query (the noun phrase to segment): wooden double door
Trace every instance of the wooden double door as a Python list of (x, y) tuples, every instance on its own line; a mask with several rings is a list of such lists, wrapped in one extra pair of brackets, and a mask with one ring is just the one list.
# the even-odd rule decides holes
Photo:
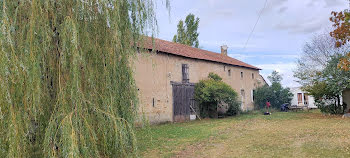
[(194, 88), (195, 84), (191, 83), (185, 83), (171, 82), (173, 89), (173, 121), (176, 122), (181, 122), (185, 121), (190, 120), (190, 115), (192, 110), (191, 106), (195, 104), (194, 97)]

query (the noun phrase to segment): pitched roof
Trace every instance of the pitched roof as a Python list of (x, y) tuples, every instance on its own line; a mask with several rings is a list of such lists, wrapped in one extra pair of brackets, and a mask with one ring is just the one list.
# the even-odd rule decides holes
[(260, 74), (259, 74), (261, 78), (262, 78), (266, 85), (269, 85), (266, 81), (264, 77)]
[(176, 55), (184, 57), (203, 60), (221, 63), (227, 64), (235, 66), (243, 67), (252, 69), (261, 70), (260, 68), (253, 66), (228, 56), (213, 52), (196, 48), (182, 44), (167, 41), (155, 38), (153, 38), (153, 44), (152, 42), (152, 38), (148, 37), (146, 41), (145, 40), (144, 48), (152, 50), (153, 48), (156, 50), (160, 52)]

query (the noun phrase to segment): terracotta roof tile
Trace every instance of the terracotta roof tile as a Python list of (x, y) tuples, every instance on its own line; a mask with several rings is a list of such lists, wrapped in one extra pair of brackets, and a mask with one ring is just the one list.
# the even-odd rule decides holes
[(152, 43), (152, 38), (148, 37), (144, 44), (146, 48), (152, 50), (154, 45), (155, 50), (165, 53), (181, 56), (189, 58), (198, 59), (216, 62), (232, 65), (237, 66), (254, 69), (258, 70), (262, 70), (261, 69), (243, 62), (225, 55), (209, 51), (196, 48), (182, 44), (167, 41), (155, 38), (153, 40), (154, 43)]

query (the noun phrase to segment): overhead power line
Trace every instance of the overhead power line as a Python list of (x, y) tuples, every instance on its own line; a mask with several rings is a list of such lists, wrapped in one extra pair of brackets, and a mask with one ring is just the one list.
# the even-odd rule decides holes
[(243, 48), (244, 51), (246, 47), (255, 29), (257, 25), (264, 10), (267, 4), (267, 1), (269, 0), (265, 0), (264, 6), (263, 7), (260, 12), (256, 21), (252, 30), (249, 35), (247, 40)]

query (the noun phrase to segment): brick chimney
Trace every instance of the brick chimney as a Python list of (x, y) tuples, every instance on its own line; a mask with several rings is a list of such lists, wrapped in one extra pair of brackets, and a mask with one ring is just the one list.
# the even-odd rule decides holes
[(228, 46), (227, 45), (223, 45), (222, 47), (221, 45), (221, 54), (227, 56), (227, 52)]

